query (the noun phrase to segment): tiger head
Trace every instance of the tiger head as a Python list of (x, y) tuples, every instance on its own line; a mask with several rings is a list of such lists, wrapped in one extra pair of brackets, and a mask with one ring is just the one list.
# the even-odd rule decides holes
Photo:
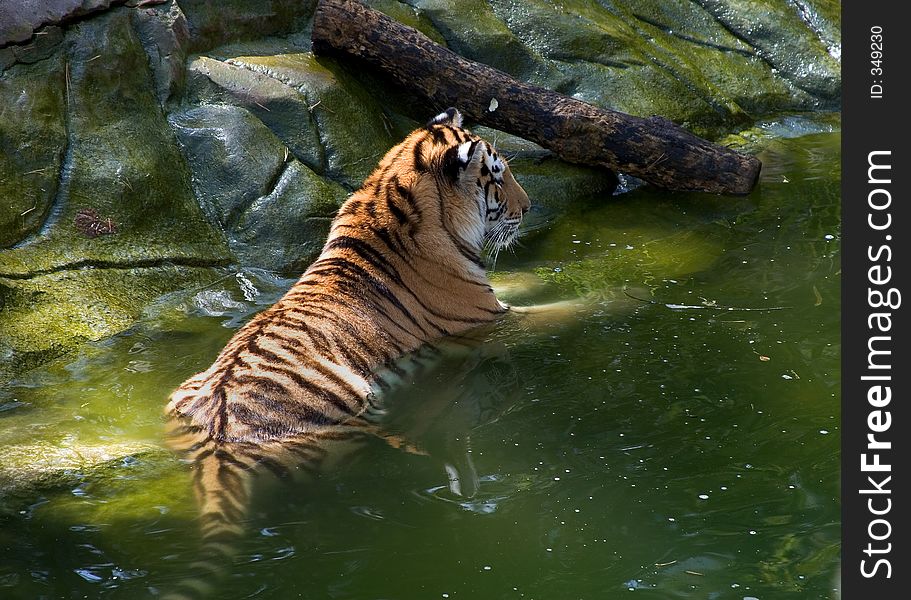
[(429, 121), (426, 127), (430, 144), (426, 157), (437, 180), (440, 193), (444, 200), (444, 217), (453, 230), (462, 233), (470, 246), (480, 248), (485, 246), (494, 251), (507, 247), (515, 241), (523, 217), (530, 207), (528, 195), (515, 179), (505, 159), (491, 144), (462, 127), (463, 117), (456, 108), (449, 108)]
[(530, 205), (528, 196), (512, 175), (506, 161), (489, 143), (462, 127), (462, 115), (452, 107), (429, 121), (426, 126), (414, 131), (386, 154), (361, 188), (341, 206), (329, 238), (363, 228), (365, 216), (371, 221), (371, 228), (385, 236), (392, 230), (396, 233), (396, 246), (400, 249), (410, 248), (422, 252), (448, 252), (453, 246), (470, 262), (483, 268), (479, 255), (485, 247), (495, 253), (516, 241), (519, 226)]

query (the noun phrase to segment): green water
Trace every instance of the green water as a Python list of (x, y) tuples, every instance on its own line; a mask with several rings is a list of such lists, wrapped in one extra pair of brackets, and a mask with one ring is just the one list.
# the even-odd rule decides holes
[[(650, 598), (836, 598), (839, 551), (839, 136), (797, 119), (768, 124), (762, 180), (753, 196), (737, 199), (637, 190), (616, 197), (582, 199), (560, 218), (543, 215), (515, 253), (498, 257), (496, 279), (515, 303), (546, 302), (583, 295), (592, 303), (570, 320), (529, 323), (510, 319), (488, 333), (492, 358), (476, 369), (416, 387), (430, 398), (425, 405), (411, 398), (392, 407), (392, 418), (417, 424), (429, 456), (410, 455), (376, 443), (308, 487), (273, 487), (259, 499), (232, 575), (220, 584), (220, 598), (477, 599), (593, 599), (643, 595)], [(137, 598), (168, 587), (196, 550), (195, 509), (185, 468), (161, 447), (161, 409), (171, 388), (208, 363), (245, 317), (271, 303), (291, 281), (247, 269), (210, 287), (162, 298), (134, 329), (37, 370), (0, 390), (0, 482), (0, 598)], [(448, 490), (444, 462), (465, 463), (469, 451), (480, 482), (473, 498), (459, 497)]]

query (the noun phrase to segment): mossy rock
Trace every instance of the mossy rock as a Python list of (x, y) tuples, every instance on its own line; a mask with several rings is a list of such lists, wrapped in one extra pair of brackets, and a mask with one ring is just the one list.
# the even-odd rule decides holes
[[(0, 275), (19, 276), (62, 269), (73, 264), (107, 264), (130, 265), (166, 260), (191, 264), (222, 264), (230, 257), (223, 239), (207, 222), (191, 192), (190, 175), (171, 130), (157, 102), (148, 70), (148, 59), (130, 25), (127, 8), (77, 23), (67, 34), (64, 73), (58, 79), (66, 81), (66, 140), (55, 203), (38, 236), (0, 254)], [(91, 230), (78, 225), (78, 215), (94, 215), (86, 220), (104, 222), (105, 228)]]
[(659, 114), (704, 135), (714, 135), (749, 121), (748, 111), (813, 105), (814, 99), (788, 81), (778, 76), (754, 49), (726, 31), (710, 14), (692, 5), (671, 1), (656, 2), (647, 0), (596, 7), (586, 2), (553, 3), (531, 0), (496, 4), (496, 13), (527, 46), (534, 48), (572, 82), (565, 91), (578, 98), (599, 106), (642, 116)]
[(332, 59), (316, 58), (310, 53), (268, 56), (239, 56), (231, 59), (231, 64), (263, 74), (299, 91), (307, 104), (300, 103), (299, 108), (312, 116), (325, 157), (325, 171), (321, 174), (352, 189), (358, 187), (390, 147), (399, 141), (386, 117), (382, 106), (374, 95)]
[(191, 37), (190, 52), (198, 52), (216, 47), (232, 41), (260, 38), (271, 35), (292, 33), (306, 27), (312, 15), (318, 0), (220, 0), (216, 2), (209, 0), (178, 0), (179, 7), (186, 16)]
[(65, 85), (62, 55), (58, 52), (55, 56), (35, 65), (17, 65), (0, 75), (0, 199), (0, 248), (11, 246), (39, 229), (48, 215), (56, 194), (66, 140), (64, 93)]
[(348, 195), (345, 189), (316, 175), (312, 170), (294, 159), (287, 163), (275, 182), (274, 187), (265, 195), (255, 200), (242, 215), (230, 240), (235, 252), (244, 264), (286, 273), (301, 273), (317, 257), (325, 242), (332, 221), (339, 207)]
[(97, 481), (105, 479), (125, 463), (134, 462), (139, 457), (145, 461), (153, 458), (166, 459), (168, 455), (164, 449), (149, 442), (130, 441), (93, 444), (73, 444), (71, 440), (61, 439), (23, 444), (4, 444), (5, 451), (0, 459), (0, 515), (11, 514), (20, 509), (20, 501), (30, 505), (37, 495), (48, 491), (74, 488), (87, 481)]
[(835, 32), (838, 28), (829, 20), (840, 14), (836, 2), (821, 0), (801, 10), (786, 0), (765, 0), (761, 3), (748, 0), (699, 0), (701, 4), (728, 30), (748, 43), (755, 49), (757, 55), (770, 64), (780, 76), (815, 97), (821, 107), (831, 108), (838, 105), (840, 98), (840, 36)]
[(315, 258), (324, 243), (331, 220), (348, 193), (344, 188), (315, 174), (311, 169), (294, 158), (288, 148), (264, 124), (242, 107), (208, 105), (172, 114), (170, 120), (178, 135), (194, 175), (193, 180), (197, 198), (209, 218), (223, 230), (233, 253), (241, 264), (285, 272), (301, 271)]
[(288, 147), (297, 159), (321, 174), (326, 171), (326, 161), (317, 126), (308, 109), (310, 105), (307, 97), (297, 89), (265, 74), (222, 60), (204, 56), (193, 59), (190, 63), (188, 74), (188, 93), (190, 104), (227, 104), (243, 108), (267, 126), (282, 144)]
[(499, 69), (520, 79), (557, 89), (563, 88), (562, 75), (533, 48), (523, 42), (501, 19), (487, 0), (411, 0), (410, 4), (429, 20), (446, 41), (447, 46), (455, 52), (470, 59)]
[(236, 223), (242, 213), (255, 199), (268, 193), (270, 184), (277, 179), (287, 159), (285, 146), (265, 125), (243, 108), (227, 105), (205, 105), (169, 114), (169, 122), (174, 129), (193, 175), (192, 179), (195, 195), (208, 219), (222, 230), (228, 230)]
[(399, 140), (390, 120), (373, 94), (331, 59), (316, 58), (309, 52), (269, 55), (230, 56), (232, 49), (225, 48), (213, 53), (222, 58), (199, 57), (191, 63), (190, 94), (193, 102), (228, 102), (245, 108), (266, 124), (293, 153), (295, 157), (318, 174), (353, 189), (359, 186), (386, 151)]
[(5, 381), (66, 352), (85, 342), (104, 338), (126, 329), (140, 316), (147, 305), (163, 294), (175, 289), (204, 285), (218, 278), (215, 269), (169, 266), (125, 268), (86, 268), (60, 271), (18, 279), (0, 278), (0, 381)]
[[(207, 280), (212, 272), (208, 267), (228, 264), (232, 259), (222, 233), (208, 223), (193, 194), (188, 169), (156, 97), (147, 56), (130, 24), (130, 9), (123, 8), (78, 22), (68, 30), (59, 55), (34, 65), (17, 65), (3, 74), (4, 82), (17, 81), (25, 114), (13, 113), (16, 104), (5, 110), (1, 126), (22, 136), (34, 132), (33, 145), (12, 139), (20, 151), (11, 158), (19, 163), (3, 168), (14, 184), (23, 180), (23, 188), (8, 194), (17, 203), (34, 202), (41, 220), (13, 230), (3, 227), (4, 236), (17, 245), (0, 253), (0, 378), (5, 380), (86, 342), (108, 336), (129, 326), (151, 300), (168, 291)], [(52, 173), (51, 180), (35, 180), (43, 175), (25, 169)], [(36, 184), (45, 188), (44, 197), (33, 188)]]
[(381, 12), (401, 23), (409, 26), (419, 31), (438, 44), (446, 45), (446, 40), (434, 26), (432, 20), (419, 8), (411, 6), (400, 0), (367, 0), (365, 3), (372, 8)]
[(131, 16), (133, 27), (148, 57), (149, 66), (154, 82), (155, 93), (160, 103), (164, 106), (173, 96), (183, 92), (186, 75), (185, 63), (190, 43), (190, 33), (187, 19), (177, 2), (173, 0), (162, 5), (149, 7), (131, 12)]

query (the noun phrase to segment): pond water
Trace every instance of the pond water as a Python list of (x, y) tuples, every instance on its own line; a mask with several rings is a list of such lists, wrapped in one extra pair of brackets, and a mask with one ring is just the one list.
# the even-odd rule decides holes
[[(581, 199), (560, 217), (543, 218), (513, 254), (500, 254), (494, 277), (514, 303), (544, 302), (582, 296), (590, 303), (568, 320), (508, 320), (487, 333), (491, 357), (474, 369), (414, 388), (422, 392), (392, 406), (392, 416), (416, 425), (429, 457), (410, 454), (376, 443), (308, 486), (271, 488), (259, 498), (231, 575), (219, 583), (218, 598), (459, 599), (593, 599), (643, 595), (650, 598), (834, 598), (838, 596), (840, 399), (839, 134), (811, 121), (787, 118), (765, 125), (762, 181), (751, 197), (731, 199), (639, 189), (613, 197)], [(178, 580), (196, 548), (195, 508), (185, 467), (161, 447), (162, 407), (170, 390), (209, 362), (243, 319), (272, 302), (292, 282), (248, 269), (206, 287), (162, 298), (132, 330), (30, 373), (0, 391), (0, 481), (0, 598), (144, 598)], [(446, 463), (478, 474), (474, 496), (455, 495), (447, 485)], [(448, 404), (414, 399), (442, 394), (449, 382)]]

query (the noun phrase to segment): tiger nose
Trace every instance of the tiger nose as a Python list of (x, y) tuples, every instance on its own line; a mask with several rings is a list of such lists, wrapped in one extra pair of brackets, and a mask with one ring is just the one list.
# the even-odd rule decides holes
[(531, 206), (530, 198), (523, 192), (520, 196), (518, 204), (521, 210), (523, 217), (527, 213)]

